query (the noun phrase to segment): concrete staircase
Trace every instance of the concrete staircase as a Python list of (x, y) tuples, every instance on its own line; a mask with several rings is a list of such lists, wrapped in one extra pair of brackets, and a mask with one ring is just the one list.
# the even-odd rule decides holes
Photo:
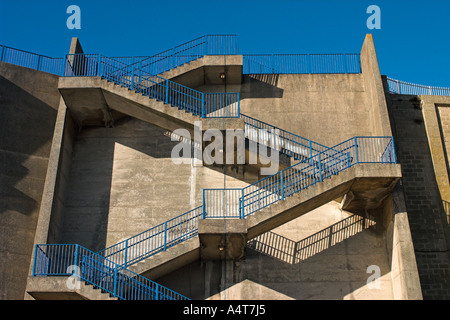
[(35, 300), (118, 300), (118, 298), (114, 297), (91, 284), (89, 284), (83, 281), (79, 281), (77, 286), (72, 289), (70, 289), (66, 282), (71, 281), (68, 277), (55, 276), (51, 277), (28, 277), (27, 291)]
[[(392, 162), (381, 163), (357, 162), (324, 178), (326, 166), (320, 158), (320, 154), (325, 155), (327, 151), (320, 151), (306, 155), (297, 151), (280, 161), (281, 169), (290, 168), (290, 156), (297, 160), (310, 161), (310, 167), (318, 166), (318, 171), (321, 176), (317, 183), (296, 191), (285, 197), (278, 191), (269, 191), (277, 200), (239, 219), (221, 217), (210, 219), (206, 217), (198, 218), (198, 230), (195, 236), (148, 257), (144, 251), (142, 255), (147, 257), (130, 264), (115, 262), (142, 276), (152, 279), (158, 278), (199, 259), (221, 260), (226, 259), (241, 259), (245, 254), (245, 248), (248, 241), (331, 201), (352, 193), (352, 202), (345, 203), (348, 209), (355, 209), (376, 207), (394, 188), (401, 176), (400, 166)], [(214, 128), (223, 129), (246, 129), (244, 117), (220, 119), (206, 119), (200, 115), (144, 95), (121, 84), (110, 81), (98, 76), (60, 77), (59, 82), (59, 90), (66, 104), (79, 126), (113, 126), (115, 121), (128, 115), (153, 124), (169, 131), (181, 128), (188, 130), (194, 138), (195, 121), (202, 121), (202, 129)], [(227, 71), (226, 78), (241, 84), (242, 70), (242, 56), (204, 56), (160, 74), (165, 79), (173, 79), (186, 86), (197, 87), (205, 83), (205, 78), (210, 85), (219, 80), (225, 66)], [(95, 299), (106, 299), (108, 295), (87, 285), (76, 291), (67, 291), (67, 286), (61, 282), (64, 278), (54, 278), (54, 290), (50, 287), (41, 292), (43, 278), (33, 277), (29, 293), (36, 298), (47, 298), (58, 292), (64, 297)], [(326, 157), (341, 160), (342, 152), (326, 147), (333, 154)], [(291, 179), (304, 174), (294, 168), (291, 168)], [(283, 180), (275, 179), (273, 183), (283, 185)], [(247, 149), (246, 164), (250, 154)], [(32, 288), (35, 281), (37, 290)], [(349, 156), (350, 163), (355, 158)]]
[[(127, 266), (131, 270), (136, 273), (152, 279), (156, 279), (199, 259), (213, 260), (234, 259), (239, 259), (245, 256), (245, 248), (248, 241), (262, 234), (313, 210), (333, 200), (351, 194), (351, 200), (343, 203), (347, 210), (353, 210), (357, 212), (362, 208), (374, 208), (379, 207), (381, 203), (391, 192), (401, 177), (400, 165), (389, 164), (363, 163), (356, 165), (311, 186), (282, 200), (276, 202), (248, 216), (244, 219), (217, 218), (213, 219), (204, 219), (198, 218), (198, 235), (176, 245)], [(115, 259), (111, 255), (108, 259)], [(130, 245), (130, 251), (134, 251)]]

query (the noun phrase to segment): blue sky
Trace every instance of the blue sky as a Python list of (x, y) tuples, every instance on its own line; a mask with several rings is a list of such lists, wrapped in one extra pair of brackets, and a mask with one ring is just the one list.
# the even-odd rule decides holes
[[(412, 0), (371, 1), (359, 0), (237, 0), (192, 0), (188, 1), (162, 0), (130, 0), (126, 1), (110, 0), (0, 0), (0, 44), (54, 57), (61, 57), (68, 52), (71, 37), (78, 36), (86, 53), (100, 53), (111, 56), (152, 55), (205, 34), (236, 34), (239, 38), (240, 53), (359, 53), (366, 33), (373, 33), (382, 74), (398, 79), (415, 83), (450, 87), (450, 0)], [(66, 13), (67, 7), (73, 4), (81, 8), (81, 30), (69, 30), (66, 26), (66, 21), (70, 15)], [(369, 30), (365, 24), (369, 16), (366, 12), (369, 5), (378, 5), (381, 10), (381, 30)]]

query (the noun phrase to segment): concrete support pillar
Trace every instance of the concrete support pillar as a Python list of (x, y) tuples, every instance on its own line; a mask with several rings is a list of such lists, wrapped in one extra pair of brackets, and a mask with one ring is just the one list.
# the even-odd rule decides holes
[(384, 89), (373, 39), (372, 34), (367, 34), (360, 53), (362, 75), (364, 79), (365, 89), (367, 93), (369, 114), (373, 126), (371, 129), (373, 135), (386, 136), (390, 136), (392, 135)]

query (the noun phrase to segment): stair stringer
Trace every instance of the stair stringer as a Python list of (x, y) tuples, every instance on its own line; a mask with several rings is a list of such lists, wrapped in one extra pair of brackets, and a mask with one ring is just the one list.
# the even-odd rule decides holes
[(108, 293), (104, 292), (100, 289), (94, 287), (94, 286), (83, 281), (78, 281), (79, 286), (75, 286), (69, 289), (68, 282), (73, 283), (67, 276), (62, 277), (60, 276), (47, 276), (45, 277), (29, 277), (27, 284), (27, 293), (31, 295), (36, 300), (118, 300), (118, 297), (113, 297)]
[(387, 164), (361, 163), (347, 169), (332, 177), (276, 202), (254, 213), (244, 219), (229, 219), (225, 218), (203, 219), (199, 221), (199, 235), (202, 259), (220, 260), (225, 259), (241, 259), (244, 255), (247, 241), (303, 215), (333, 200), (350, 192), (356, 195), (356, 202), (362, 211), (377, 208), (381, 205), (383, 199), (391, 193), (401, 177), (401, 169), (399, 164)]

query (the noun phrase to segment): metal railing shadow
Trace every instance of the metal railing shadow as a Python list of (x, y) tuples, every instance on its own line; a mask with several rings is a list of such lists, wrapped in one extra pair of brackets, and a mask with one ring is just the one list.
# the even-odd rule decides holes
[(271, 231), (265, 233), (247, 242), (247, 247), (255, 251), (290, 264), (296, 264), (328, 249), (359, 233), (375, 225), (375, 222), (366, 218), (356, 215), (352, 215), (312, 235), (297, 242), (275, 233)]

